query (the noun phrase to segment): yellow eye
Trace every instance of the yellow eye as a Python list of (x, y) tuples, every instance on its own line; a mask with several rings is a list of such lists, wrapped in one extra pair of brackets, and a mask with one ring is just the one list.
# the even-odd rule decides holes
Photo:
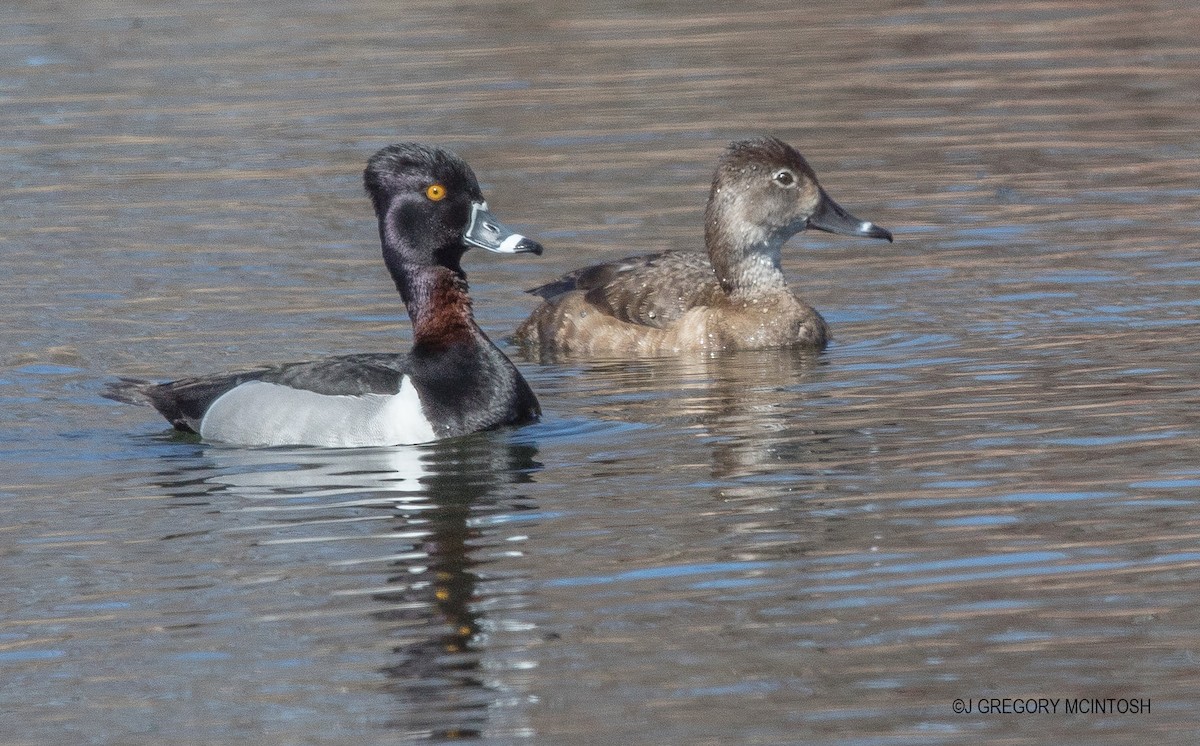
[(434, 183), (427, 188), (425, 192), (428, 199), (432, 201), (439, 201), (446, 197), (447, 191), (443, 185)]

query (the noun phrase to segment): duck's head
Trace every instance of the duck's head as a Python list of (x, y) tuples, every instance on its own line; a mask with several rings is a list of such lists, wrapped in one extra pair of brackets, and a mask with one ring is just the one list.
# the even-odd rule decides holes
[(499, 253), (542, 253), (540, 243), (510, 230), (491, 214), (472, 170), (462, 159), (452, 152), (415, 143), (402, 143), (383, 148), (370, 158), (364, 173), (364, 185), (372, 200), (379, 223), (380, 235), (389, 262), (398, 261), (409, 266), (439, 265), (461, 273), (460, 257), (472, 246)]
[(834, 201), (820, 185), (812, 168), (795, 148), (773, 136), (731, 143), (720, 159), (713, 181), (707, 218), (708, 230), (724, 233), (726, 240), (778, 246), (795, 234), (808, 228), (846, 235), (893, 240), (888, 230), (853, 216)]

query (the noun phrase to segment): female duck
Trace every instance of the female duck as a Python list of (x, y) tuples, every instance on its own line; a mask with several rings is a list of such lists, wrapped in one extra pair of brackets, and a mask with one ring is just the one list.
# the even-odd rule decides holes
[(541, 413), (536, 397), (515, 367), (474, 322), (460, 259), (472, 245), (499, 253), (542, 253), (541, 245), (504, 227), (489, 211), (472, 170), (454, 153), (411, 143), (385, 147), (369, 160), (363, 179), (376, 211), (384, 258), (413, 323), (413, 348), (409, 354), (357, 354), (160, 383), (127, 380), (111, 385), (106, 395), (119, 401), (152, 405), (179, 430), (196, 432), (208, 440), (255, 446), (292, 445), (351, 447), (417, 443), (462, 435), (492, 427), (534, 421)]
[(705, 238), (709, 254), (673, 251), (635, 257), (581, 269), (529, 292), (546, 299), (513, 335), (516, 342), (532, 353), (615, 354), (656, 354), (691, 350), (752, 349), (786, 346), (824, 348), (829, 334), (822, 316), (788, 289), (781, 267), (781, 245), (806, 227), (848, 235), (893, 240), (889, 231), (850, 215), (825, 193), (807, 162), (794, 148), (774, 137), (731, 143), (720, 159), (713, 180), (706, 213)]

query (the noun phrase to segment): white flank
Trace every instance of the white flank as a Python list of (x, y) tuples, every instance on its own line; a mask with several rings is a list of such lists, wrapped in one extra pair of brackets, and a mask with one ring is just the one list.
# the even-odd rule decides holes
[(420, 443), (436, 440), (434, 429), (423, 411), (418, 393), (406, 374), (397, 395), (369, 394), (358, 396), (332, 396), (261, 381), (253, 381), (237, 386), (214, 401), (200, 423), (200, 434), (204, 439), (248, 446), (307, 445), (330, 447), (365, 447)]

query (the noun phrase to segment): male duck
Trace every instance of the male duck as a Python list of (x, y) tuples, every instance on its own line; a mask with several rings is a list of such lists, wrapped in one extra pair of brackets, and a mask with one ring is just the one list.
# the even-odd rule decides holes
[(541, 414), (537, 399), (517, 369), (474, 322), (461, 257), (472, 246), (506, 254), (543, 251), (540, 244), (506, 228), (490, 213), (471, 168), (454, 153), (408, 142), (384, 148), (370, 158), (363, 179), (377, 215), (384, 259), (413, 322), (413, 348), (409, 354), (356, 354), (161, 383), (126, 380), (111, 385), (106, 395), (119, 401), (152, 405), (178, 429), (195, 432), (208, 440), (255, 446), (294, 445), (353, 447), (417, 443), (458, 436), (497, 426), (530, 422)]
[(527, 291), (546, 299), (514, 334), (514, 340), (528, 352), (582, 354), (656, 354), (691, 350), (752, 349), (786, 346), (824, 348), (829, 334), (822, 316), (788, 289), (781, 267), (781, 247), (789, 238), (806, 228), (893, 241), (890, 231), (850, 215), (826, 194), (808, 163), (794, 148), (773, 136), (731, 143), (720, 159), (714, 176), (706, 212), (705, 234), (708, 256), (695, 252), (673, 251), (628, 258), (571, 272), (556, 281)]

